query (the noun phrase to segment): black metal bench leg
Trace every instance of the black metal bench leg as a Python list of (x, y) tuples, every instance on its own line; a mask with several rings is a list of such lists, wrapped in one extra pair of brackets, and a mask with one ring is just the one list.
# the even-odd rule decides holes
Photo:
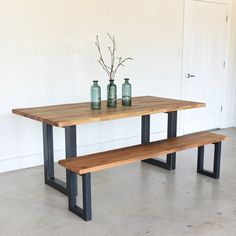
[(222, 143), (220, 142), (218, 142), (213, 145), (215, 146), (214, 153), (214, 157), (213, 172), (209, 171), (204, 169), (204, 146), (199, 147), (198, 150), (198, 155), (197, 168), (197, 172), (200, 174), (213, 178), (218, 179), (220, 176), (220, 169), (221, 153), (221, 149)]
[[(166, 161), (164, 161), (160, 159), (150, 159), (144, 160), (144, 162), (163, 168), (169, 170), (174, 170), (176, 167), (176, 153), (172, 153), (167, 155)], [(169, 112), (168, 115), (168, 129), (167, 138), (176, 137), (177, 133), (177, 111), (173, 112)], [(147, 116), (142, 116), (142, 144), (149, 143), (150, 141), (150, 115), (145, 115)]]
[(221, 151), (222, 143), (220, 142), (217, 143), (213, 145), (215, 145), (214, 158), (214, 176), (216, 179), (220, 177), (220, 171), (221, 155)]
[(44, 157), (44, 176), (45, 184), (46, 184), (60, 192), (66, 195), (67, 195), (67, 191), (66, 184), (62, 181), (54, 177), (54, 156), (53, 137), (53, 127), (50, 125), (43, 123), (43, 137)]
[(77, 176), (74, 172), (68, 171), (68, 186), (69, 194), (68, 196), (69, 210), (86, 221), (90, 221), (92, 218), (91, 198), (91, 175), (90, 173), (82, 175), (83, 203), (83, 208), (80, 208), (77, 204), (76, 198), (77, 196)]
[(205, 150), (204, 146), (200, 146), (199, 148), (198, 146), (198, 153), (197, 168), (197, 172), (200, 173), (204, 170), (204, 148)]

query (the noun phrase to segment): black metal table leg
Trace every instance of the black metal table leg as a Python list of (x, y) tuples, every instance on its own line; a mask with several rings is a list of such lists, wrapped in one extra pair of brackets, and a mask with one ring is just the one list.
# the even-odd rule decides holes
[[(67, 179), (68, 198), (69, 210), (72, 212), (82, 218), (86, 221), (88, 221), (92, 219), (91, 200), (91, 175), (90, 173), (82, 175), (82, 185), (83, 205), (83, 209), (78, 206), (77, 207), (76, 198), (78, 192), (77, 185), (77, 174), (74, 173), (68, 170), (66, 171)], [(65, 127), (65, 134), (66, 154), (66, 158), (76, 157), (77, 155), (76, 129), (76, 126)]]
[[(168, 131), (167, 138), (176, 137), (177, 133), (177, 111), (175, 112), (169, 112), (168, 115)], [(174, 170), (176, 167), (176, 153), (172, 153), (167, 155), (167, 165), (169, 170)]]
[(149, 143), (150, 141), (150, 115), (146, 115), (141, 117), (142, 121), (140, 122), (142, 122), (141, 129), (142, 129), (141, 142), (143, 144)]
[[(76, 126), (70, 126), (65, 128), (65, 139), (66, 153), (66, 157), (67, 159), (72, 157), (76, 157), (77, 155), (77, 149), (76, 132)], [(67, 189), (69, 188), (69, 184), (68, 180), (69, 176), (69, 172), (67, 169), (66, 171), (67, 185)], [(76, 175), (74, 182), (73, 180), (73, 184), (76, 185), (72, 188), (77, 189), (77, 177)], [(76, 189), (76, 194), (77, 192), (77, 190)]]
[(77, 187), (76, 189), (77, 183), (77, 176), (74, 172), (68, 171), (68, 188), (69, 192), (68, 197), (69, 206), (69, 210), (86, 221), (90, 221), (92, 218), (91, 198), (91, 174), (89, 173), (82, 175), (82, 184), (83, 204), (83, 208), (77, 206), (76, 195), (77, 197)]
[[(174, 170), (176, 166), (176, 153), (172, 153), (167, 155), (167, 160), (165, 161), (162, 160), (157, 158), (158, 159), (150, 159), (144, 160), (144, 162), (163, 168), (169, 170)], [(177, 133), (177, 111), (173, 112), (169, 112), (168, 115), (168, 131), (167, 136), (168, 138), (175, 137), (176, 137)], [(142, 144), (149, 143), (150, 141), (150, 115), (145, 115), (147, 116), (142, 116)]]
[(46, 184), (57, 190), (62, 193), (67, 195), (67, 189), (66, 184), (62, 181), (54, 177), (54, 156), (53, 137), (53, 127), (50, 125), (43, 123), (43, 137), (44, 157), (44, 170), (45, 184)]

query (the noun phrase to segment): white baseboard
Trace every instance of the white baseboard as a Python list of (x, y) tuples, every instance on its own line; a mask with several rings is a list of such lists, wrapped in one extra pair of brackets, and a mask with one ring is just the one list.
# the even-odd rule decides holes
[(33, 155), (21, 157), (12, 158), (1, 160), (0, 161), (0, 173), (16, 170), (32, 167), (42, 165), (43, 163), (43, 158), (42, 154), (35, 154)]
[[(43, 165), (43, 153), (37, 153), (39, 154), (34, 154), (27, 156), (19, 157), (8, 159), (0, 160), (0, 173), (11, 171), (33, 167), (41, 165)], [(91, 145), (79, 146), (77, 152), (78, 150), (78, 155), (85, 155), (90, 153), (94, 153), (108, 150), (113, 149), (120, 148), (126, 146), (130, 146), (141, 143), (140, 142), (141, 138), (140, 136), (134, 136), (136, 137), (131, 137), (123, 139), (114, 140), (107, 142), (93, 144)], [(152, 133), (151, 135), (151, 139), (156, 140), (162, 139), (166, 137), (166, 131), (162, 131), (160, 132)], [(65, 151), (64, 149), (60, 150), (55, 150), (54, 157), (56, 163), (59, 159), (64, 159), (65, 153), (64, 155)]]
[(232, 126), (236, 128), (236, 118), (234, 121), (233, 119)]
[(223, 120), (220, 128), (223, 128), (221, 129), (225, 128), (229, 128), (233, 126), (235, 126), (236, 123), (235, 122), (233, 119), (226, 119), (228, 120)]

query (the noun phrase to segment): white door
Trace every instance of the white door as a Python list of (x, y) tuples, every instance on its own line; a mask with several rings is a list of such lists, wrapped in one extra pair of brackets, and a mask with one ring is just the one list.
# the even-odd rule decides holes
[(186, 1), (185, 18), (184, 60), (183, 65), (182, 99), (186, 100), (202, 102), (206, 103), (206, 108), (184, 111), (183, 121), (184, 133), (187, 133), (218, 128), (220, 128), (221, 115), (222, 109), (221, 104), (222, 98), (222, 86), (224, 77), (226, 34), (227, 12), (227, 6), (223, 4), (191, 0)]

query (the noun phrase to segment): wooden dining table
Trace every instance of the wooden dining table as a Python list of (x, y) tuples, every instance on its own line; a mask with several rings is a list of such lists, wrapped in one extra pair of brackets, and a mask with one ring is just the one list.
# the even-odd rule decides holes
[[(177, 112), (183, 110), (204, 107), (205, 103), (187, 101), (165, 98), (150, 96), (144, 96), (140, 97), (134, 97), (132, 100), (132, 106), (127, 107), (122, 105), (121, 99), (118, 100), (117, 107), (108, 109), (106, 101), (102, 101), (101, 109), (91, 109), (91, 106), (89, 102), (57, 105), (27, 108), (19, 108), (11, 110), (15, 114), (35, 120), (42, 123), (43, 128), (44, 168), (44, 175), (45, 183), (55, 189), (64, 194), (68, 195), (68, 176), (69, 172), (67, 171), (66, 183), (55, 177), (54, 170), (54, 152), (53, 131), (53, 127), (59, 127), (65, 129), (65, 158), (77, 157), (77, 141), (76, 126), (94, 122), (99, 122), (118, 119), (134, 117), (141, 117), (141, 143), (144, 144), (150, 142), (150, 116), (153, 114), (166, 113), (168, 117), (167, 132), (167, 138), (176, 137), (177, 133)], [(144, 160), (151, 164), (170, 170), (175, 169), (176, 158), (175, 153), (172, 153), (167, 155), (166, 161), (155, 159)], [(76, 182), (73, 183), (77, 186)]]

